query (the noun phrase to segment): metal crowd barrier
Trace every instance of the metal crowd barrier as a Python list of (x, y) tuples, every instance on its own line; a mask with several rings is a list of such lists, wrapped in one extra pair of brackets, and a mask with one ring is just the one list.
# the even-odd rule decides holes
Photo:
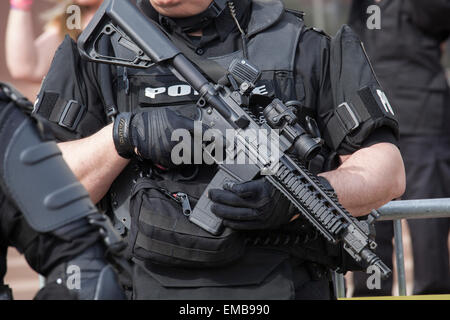
[[(394, 226), (394, 241), (397, 269), (399, 296), (406, 296), (406, 282), (402, 233), (402, 219), (413, 219), (436, 218), (441, 218), (450, 217), (450, 198), (441, 198), (437, 199), (409, 200), (403, 200), (393, 201), (378, 209), (380, 216), (377, 221), (393, 220)], [(335, 284), (336, 294), (338, 298), (345, 298), (345, 282), (343, 274), (335, 273)]]
[[(397, 269), (398, 287), (400, 296), (406, 296), (406, 279), (404, 261), (404, 257), (402, 233), (402, 219), (444, 218), (450, 217), (450, 198), (441, 198), (439, 199), (409, 200), (403, 200), (393, 201), (378, 209), (380, 216), (377, 221), (393, 220), (394, 226), (394, 244), (396, 259)], [(346, 298), (344, 275), (339, 273), (334, 273), (335, 290), (337, 298)], [(42, 288), (45, 284), (45, 279), (40, 275), (40, 287)]]

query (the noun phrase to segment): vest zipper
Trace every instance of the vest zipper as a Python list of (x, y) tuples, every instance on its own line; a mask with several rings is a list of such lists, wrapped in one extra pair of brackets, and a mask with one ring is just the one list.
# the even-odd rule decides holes
[(175, 201), (181, 205), (183, 213), (186, 217), (189, 217), (192, 211), (191, 205), (190, 204), (189, 197), (186, 193), (180, 192), (175, 192), (175, 193), (167, 191), (167, 190), (162, 188), (158, 188), (158, 190), (159, 190), (171, 199)]
[(145, 182), (138, 183), (133, 187), (132, 194), (134, 194), (135, 190), (139, 189), (139, 188), (142, 184), (144, 188), (157, 190), (168, 197), (168, 198), (173, 200), (180, 204), (182, 208), (183, 214), (188, 217), (191, 213), (192, 209), (189, 198), (194, 199), (198, 201), (198, 198), (190, 196), (189, 197), (186, 193), (180, 192), (171, 192), (163, 188), (159, 187), (151, 186), (148, 182), (144, 181)]
[(192, 211), (192, 207), (191, 209), (189, 198), (187, 194), (181, 192), (177, 192), (179, 193), (172, 194), (173, 198), (182, 205), (183, 214), (187, 217), (189, 217)]

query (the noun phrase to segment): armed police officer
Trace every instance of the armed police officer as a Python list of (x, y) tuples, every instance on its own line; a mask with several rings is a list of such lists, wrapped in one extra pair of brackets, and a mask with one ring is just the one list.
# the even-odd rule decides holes
[(121, 256), (123, 244), (118, 237), (114, 237), (113, 229), (109, 226), (105, 217), (97, 212), (87, 193), (81, 186), (62, 159), (61, 153), (54, 142), (49, 140), (50, 135), (41, 123), (33, 121), (26, 113), (32, 111), (32, 104), (13, 88), (0, 82), (0, 249), (0, 300), (12, 298), (12, 290), (2, 282), (6, 271), (6, 250), (8, 246), (13, 246), (23, 253), (29, 264), (35, 271), (46, 277), (46, 286), (37, 294), (36, 299), (124, 299), (125, 296), (117, 277), (116, 270), (127, 271), (127, 263)]
[[(329, 246), (292, 208), (284, 197), (262, 178), (209, 191), (213, 213), (223, 218), (226, 229), (220, 236), (214, 236), (187, 222), (183, 214), (194, 205), (214, 175), (216, 167), (211, 165), (176, 165), (171, 161), (172, 131), (182, 128), (192, 132), (199, 95), (164, 66), (155, 66), (143, 71), (125, 67), (107, 67), (82, 60), (74, 43), (67, 38), (60, 47), (41, 89), (34, 112), (46, 119), (60, 141), (59, 145), (70, 167), (88, 191), (93, 201), (114, 214), (117, 228), (127, 229), (130, 257), (134, 260), (133, 299), (307, 299), (328, 299), (332, 297), (329, 269), (338, 265), (346, 270), (345, 259), (338, 248)], [(330, 39), (320, 31), (305, 27), (300, 13), (286, 11), (281, 2), (264, 0), (222, 1), (218, 0), (174, 1), (137, 1), (141, 10), (164, 29), (178, 47), (201, 67), (220, 65), (227, 70), (233, 58), (243, 57), (258, 67), (262, 74), (255, 88), (256, 96), (276, 97), (283, 101), (294, 101), (299, 113), (323, 137), (327, 153), (316, 167), (328, 189), (336, 193), (341, 203), (355, 216), (361, 216), (402, 194), (404, 187), (404, 173), (402, 160), (396, 145), (396, 126), (394, 121), (385, 121), (376, 117), (360, 117), (356, 124), (351, 116), (360, 113), (369, 114), (363, 102), (358, 105), (361, 109), (354, 111), (350, 107), (335, 108), (330, 73)], [(123, 47), (113, 45), (109, 52), (121, 56)], [(364, 57), (364, 64), (372, 75)]]

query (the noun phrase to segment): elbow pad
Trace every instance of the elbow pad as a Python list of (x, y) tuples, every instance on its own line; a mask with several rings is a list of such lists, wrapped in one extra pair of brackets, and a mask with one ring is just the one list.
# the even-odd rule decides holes
[[(17, 105), (17, 99), (0, 98), (0, 185), (4, 192), (18, 207), (33, 230), (43, 233), (50, 232), (98, 212), (90, 200), (89, 195), (74, 175), (63, 159), (62, 153), (54, 141), (45, 141), (33, 120), (22, 112)], [(0, 91), (4, 91), (7, 86), (0, 84)]]
[(366, 139), (372, 132), (381, 127), (387, 127), (391, 129), (397, 138), (399, 133), (397, 117), (383, 90), (376, 77), (359, 37), (347, 26), (343, 26), (331, 42), (331, 56), (330, 73), (334, 102), (336, 107), (327, 123), (325, 137), (333, 149), (337, 150), (343, 142), (357, 149), (361, 147)]

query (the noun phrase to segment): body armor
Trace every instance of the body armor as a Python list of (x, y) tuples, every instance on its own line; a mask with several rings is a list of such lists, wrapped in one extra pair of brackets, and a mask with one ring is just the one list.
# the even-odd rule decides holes
[[(304, 23), (301, 17), (285, 11), (284, 7), (280, 2), (254, 1), (252, 7), (252, 13), (248, 26), (247, 36), (249, 40), (247, 45), (248, 53), (248, 60), (260, 69), (261, 73), (260, 80), (256, 83), (255, 94), (273, 98), (277, 97), (283, 101), (296, 100), (303, 102), (305, 97), (304, 87), (301, 77), (294, 78), (295, 58), (301, 36), (304, 29)], [(117, 103), (120, 112), (134, 112), (156, 107), (167, 107), (172, 108), (184, 115), (193, 119), (197, 119), (196, 103), (200, 95), (188, 85), (177, 78), (169, 69), (157, 65), (145, 70), (117, 67), (118, 88)], [(147, 170), (133, 161), (115, 181), (111, 189), (111, 202), (116, 220), (116, 226), (121, 232), (130, 227), (129, 208), (129, 196), (134, 181)], [(176, 180), (209, 181), (213, 176), (214, 171), (209, 168), (202, 167), (198, 168), (183, 168), (183, 175), (172, 174), (172, 178)], [(243, 57), (243, 51), (239, 50), (222, 56), (207, 58), (217, 63), (226, 70), (234, 59)], [(121, 47), (113, 48), (116, 54), (121, 55)]]

